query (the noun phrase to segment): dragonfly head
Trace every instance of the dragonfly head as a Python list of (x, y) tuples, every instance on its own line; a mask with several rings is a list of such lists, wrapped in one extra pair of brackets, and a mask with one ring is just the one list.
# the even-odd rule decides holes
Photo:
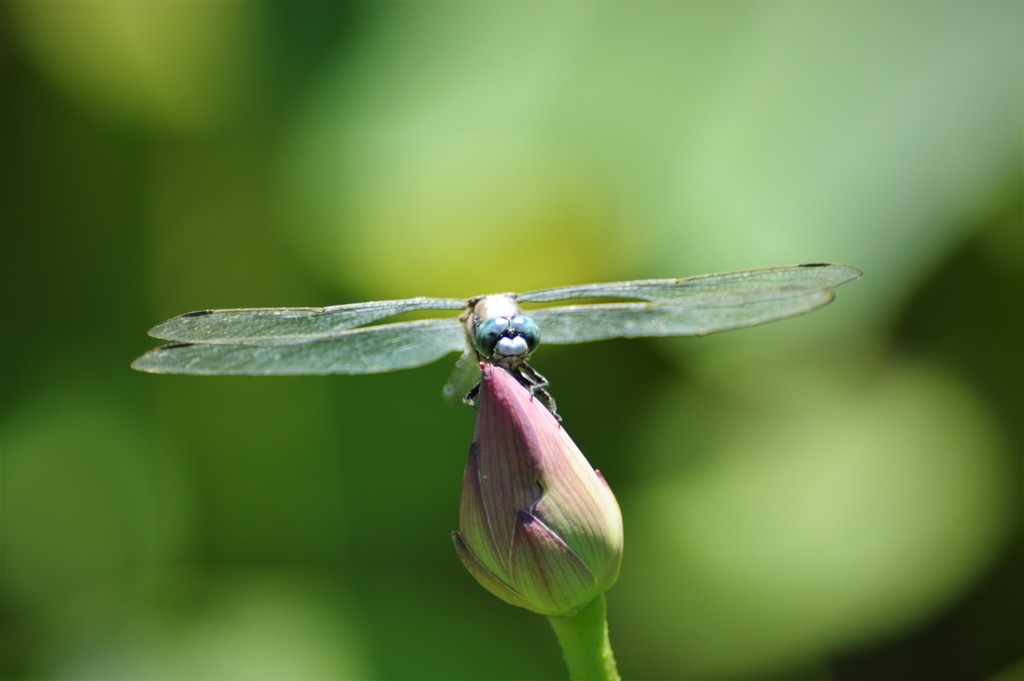
[(509, 316), (502, 316), (486, 319), (477, 325), (473, 338), (475, 347), (480, 357), (502, 364), (517, 364), (525, 359), (539, 344), (540, 334), (536, 323), (530, 318), (520, 314)]

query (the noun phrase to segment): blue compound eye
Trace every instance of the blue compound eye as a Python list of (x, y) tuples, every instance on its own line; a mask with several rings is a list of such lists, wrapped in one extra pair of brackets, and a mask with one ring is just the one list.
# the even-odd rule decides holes
[(477, 351), (485, 357), (492, 357), (495, 347), (499, 340), (509, 327), (509, 319), (504, 317), (494, 317), (486, 320), (479, 324), (476, 331), (474, 341)]
[(540, 333), (537, 325), (531, 318), (521, 315), (516, 315), (509, 320), (512, 329), (525, 340), (530, 353), (536, 348), (540, 341)]

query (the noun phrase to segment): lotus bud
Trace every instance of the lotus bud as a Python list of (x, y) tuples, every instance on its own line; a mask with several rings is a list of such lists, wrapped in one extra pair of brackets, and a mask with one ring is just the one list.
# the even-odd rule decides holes
[(466, 467), (460, 509), (460, 531), (453, 534), (456, 550), (467, 569), (481, 585), (504, 601), (544, 615), (569, 616), (607, 590), (617, 580), (623, 547), (622, 517), (616, 499), (599, 472), (595, 471), (549, 410), (504, 369), (483, 363), (476, 428)]

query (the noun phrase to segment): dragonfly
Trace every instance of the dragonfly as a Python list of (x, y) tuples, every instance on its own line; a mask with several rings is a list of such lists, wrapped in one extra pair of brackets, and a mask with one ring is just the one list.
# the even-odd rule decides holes
[[(756, 325), (804, 314), (830, 303), (834, 297), (833, 288), (862, 276), (857, 268), (835, 263), (809, 263), (673, 279), (654, 279), (558, 287), (529, 292), (478, 296), (467, 299), (421, 297), (328, 306), (199, 310), (174, 317), (150, 329), (150, 336), (170, 342), (140, 355), (131, 366), (138, 371), (161, 374), (226, 375), (279, 375), (372, 374), (422, 366), (455, 352), (463, 352), (444, 390), (447, 397), (472, 404), (478, 388), (481, 362), (503, 367), (558, 416), (546, 379), (528, 363), (538, 344), (563, 345), (617, 338), (695, 336)], [(395, 315), (430, 310), (460, 310), (458, 316), (380, 323)], [(542, 304), (589, 299), (595, 302), (524, 309), (519, 304)]]

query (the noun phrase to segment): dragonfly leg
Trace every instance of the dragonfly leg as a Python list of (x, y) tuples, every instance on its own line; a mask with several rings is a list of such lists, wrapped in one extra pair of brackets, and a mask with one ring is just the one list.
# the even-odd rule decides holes
[(538, 399), (552, 414), (557, 421), (561, 424), (561, 418), (557, 411), (554, 397), (547, 390), (549, 383), (546, 378), (529, 365), (524, 363), (513, 374), (523, 386), (530, 390), (531, 394)]
[(475, 408), (476, 406), (476, 398), (479, 393), (480, 385), (478, 382), (474, 387), (465, 394), (462, 399), (463, 403)]
[[(532, 396), (536, 398), (550, 411), (557, 421), (561, 424), (561, 418), (556, 409), (555, 400), (547, 390), (549, 383), (542, 375), (527, 364), (523, 364), (515, 369), (507, 369), (517, 380), (523, 386), (529, 390)], [(481, 385), (478, 383), (462, 397), (463, 403), (475, 408), (477, 407), (477, 399)]]

